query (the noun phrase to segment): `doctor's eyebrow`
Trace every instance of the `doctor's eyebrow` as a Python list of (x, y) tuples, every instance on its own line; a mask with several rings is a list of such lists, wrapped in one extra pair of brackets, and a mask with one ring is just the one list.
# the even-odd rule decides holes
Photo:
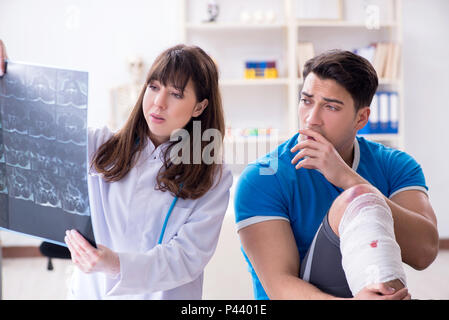
[[(337, 103), (343, 105), (345, 104), (342, 101), (335, 99), (323, 97), (323, 100), (327, 101), (325, 102)], [(303, 92), (302, 90), (301, 95), (304, 95), (310, 98), (312, 98), (315, 96), (312, 94), (310, 94), (304, 91)]]

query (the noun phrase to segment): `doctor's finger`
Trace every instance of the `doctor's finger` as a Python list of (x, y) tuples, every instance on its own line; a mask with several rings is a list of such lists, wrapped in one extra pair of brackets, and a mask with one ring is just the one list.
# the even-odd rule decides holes
[(91, 271), (98, 263), (100, 259), (100, 255), (97, 249), (96, 249), (80, 234), (76, 230), (72, 230), (69, 232), (72, 243), (76, 248), (80, 256), (81, 263), (87, 268), (87, 272)]
[(80, 245), (77, 240), (70, 232), (66, 232), (67, 242), (74, 254), (76, 258), (77, 257), (80, 262), (83, 262), (88, 259), (87, 258), (88, 255), (87, 254)]
[(0, 42), (0, 77), (5, 71), (5, 61), (7, 58), (6, 49), (4, 44), (1, 39)]
[(68, 233), (70, 233), (71, 238), (76, 245), (77, 245), (79, 249), (91, 257), (96, 257), (98, 256), (97, 251), (80, 233), (75, 230), (72, 230)]
[(72, 262), (77, 266), (84, 272), (87, 273), (91, 272), (94, 266), (94, 263), (92, 263), (84, 252), (80, 251), (78, 246), (72, 241), (71, 242), (70, 237), (67, 236), (66, 242), (71, 252)]
[(80, 254), (76, 248), (72, 243), (68, 236), (66, 236), (65, 239), (65, 241), (71, 254), (71, 256), (72, 262), (78, 265), (81, 264), (81, 259)]

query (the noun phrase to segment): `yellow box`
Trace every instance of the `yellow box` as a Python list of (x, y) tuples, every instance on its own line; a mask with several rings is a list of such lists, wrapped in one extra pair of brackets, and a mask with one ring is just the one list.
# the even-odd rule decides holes
[(278, 77), (277, 70), (276, 68), (267, 68), (265, 71), (265, 78), (276, 78)]
[(256, 77), (256, 73), (255, 69), (245, 69), (244, 75), (245, 79), (255, 79)]

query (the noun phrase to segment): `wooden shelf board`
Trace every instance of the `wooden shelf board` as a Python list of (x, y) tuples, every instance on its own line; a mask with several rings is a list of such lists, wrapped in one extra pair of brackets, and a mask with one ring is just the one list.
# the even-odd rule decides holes
[[(359, 28), (367, 28), (365, 22), (351, 21), (328, 20), (296, 20), (296, 27), (338, 27)], [(391, 28), (399, 26), (396, 22), (390, 22), (388, 23), (380, 23), (379, 28)]]
[(251, 23), (253, 24), (247, 23), (249, 24), (241, 23), (188, 23), (185, 27), (189, 30), (194, 30), (198, 31), (202, 30), (206, 31), (219, 30), (223, 31), (230, 30), (252, 30), (275, 29), (282, 29), (287, 28), (287, 25), (283, 23), (267, 23), (263, 24), (263, 23), (259, 24)]
[(287, 85), (288, 83), (288, 79), (286, 78), (271, 78), (267, 79), (223, 79), (218, 82), (222, 86), (249, 86), (270, 85)]

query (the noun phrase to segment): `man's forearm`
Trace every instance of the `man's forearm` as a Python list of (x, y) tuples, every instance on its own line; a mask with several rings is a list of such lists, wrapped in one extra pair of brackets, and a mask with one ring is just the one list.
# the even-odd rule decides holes
[(402, 260), (412, 267), (418, 270), (424, 269), (432, 263), (438, 252), (438, 246), (439, 238), (436, 226), (430, 219), (422, 215), (407, 209), (386, 198), (388, 204), (392, 211), (394, 221), (395, 237), (401, 249)]
[(272, 285), (268, 284), (265, 284), (267, 289), (267, 294), (271, 300), (280, 300), (284, 299), (289, 300), (327, 300), (338, 299), (337, 297), (327, 294), (321, 291), (313, 285), (297, 277), (290, 275), (281, 275), (272, 280)]

